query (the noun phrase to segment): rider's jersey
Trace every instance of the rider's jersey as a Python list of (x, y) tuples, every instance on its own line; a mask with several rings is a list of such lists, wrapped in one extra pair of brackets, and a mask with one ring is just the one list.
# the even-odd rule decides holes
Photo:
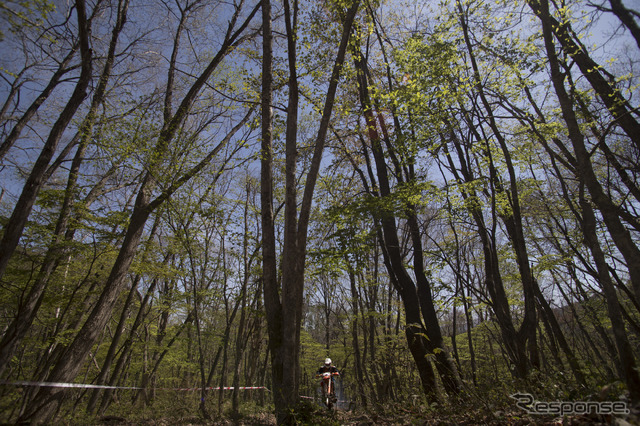
[(339, 373), (338, 369), (334, 366), (328, 366), (324, 365), (320, 367), (317, 373), (320, 374), (327, 372), (336, 373), (340, 374)]

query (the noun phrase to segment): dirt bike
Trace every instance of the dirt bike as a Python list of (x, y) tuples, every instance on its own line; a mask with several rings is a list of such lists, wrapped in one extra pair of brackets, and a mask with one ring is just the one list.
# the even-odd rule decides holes
[(330, 411), (332, 409), (333, 405), (337, 400), (335, 394), (334, 383), (331, 376), (337, 376), (340, 374), (336, 372), (325, 372), (321, 374), (318, 374), (317, 377), (321, 377), (322, 399), (323, 402), (327, 407)]

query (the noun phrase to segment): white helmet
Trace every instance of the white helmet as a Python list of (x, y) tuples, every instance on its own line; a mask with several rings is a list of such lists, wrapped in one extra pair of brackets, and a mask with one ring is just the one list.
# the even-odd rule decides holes
[(328, 366), (331, 365), (332, 361), (330, 358), (326, 358), (324, 362), (324, 364)]

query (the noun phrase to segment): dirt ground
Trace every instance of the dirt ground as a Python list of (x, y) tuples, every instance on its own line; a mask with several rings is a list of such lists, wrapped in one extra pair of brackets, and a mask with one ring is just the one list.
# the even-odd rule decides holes
[[(528, 415), (519, 411), (507, 412), (497, 411), (493, 413), (486, 413), (467, 411), (448, 413), (431, 412), (427, 413), (412, 409), (396, 409), (373, 413), (356, 410), (349, 411), (341, 410), (328, 411), (320, 408), (302, 413), (297, 417), (298, 424), (305, 425), (324, 426), (337, 425), (348, 426), (393, 425), (509, 425), (515, 426), (524, 425), (612, 425), (617, 426), (640, 425), (640, 413), (633, 413), (625, 418), (614, 418), (610, 416), (577, 416), (551, 417)], [(125, 425), (157, 425), (161, 426), (178, 425), (276, 425), (275, 416), (271, 413), (258, 413), (237, 420), (221, 418), (206, 421), (197, 417), (187, 418), (167, 418), (155, 419), (142, 422), (138, 421), (132, 422), (122, 418), (102, 418), (98, 424), (106, 426)]]

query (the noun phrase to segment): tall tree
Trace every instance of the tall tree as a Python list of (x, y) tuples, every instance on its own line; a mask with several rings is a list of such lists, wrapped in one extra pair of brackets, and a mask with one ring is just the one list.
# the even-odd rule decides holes
[[(446, 391), (454, 395), (459, 392), (461, 387), (456, 366), (452, 362), (444, 345), (434, 303), (431, 286), (424, 269), (422, 239), (415, 206), (409, 201), (400, 199), (401, 212), (394, 212), (393, 207), (385, 206), (379, 218), (382, 231), (380, 241), (382, 245), (389, 274), (395, 277), (394, 282), (401, 296), (405, 309), (407, 328), (406, 334), (408, 343), (421, 377), (423, 389), (428, 398), (434, 401), (438, 399), (436, 382), (428, 360), (430, 356), (434, 357)], [(391, 142), (386, 135), (383, 116), (378, 113), (379, 120), (376, 120), (369, 90), (370, 84), (367, 78), (369, 71), (363, 55), (359, 52), (353, 55), (358, 78), (359, 95), (374, 160), (381, 203), (393, 203), (392, 198), (391, 180), (388, 173), (387, 155), (394, 164), (399, 187), (406, 184), (405, 188), (417, 183), (412, 172), (412, 159), (408, 157), (400, 168)], [(413, 272), (415, 276), (415, 284), (403, 261), (395, 214), (406, 216), (413, 253)], [(382, 130), (384, 137), (379, 136), (378, 125)], [(387, 148), (387, 153), (383, 149), (383, 142)], [(398, 141), (403, 141), (402, 137), (398, 135)], [(396, 132), (401, 132), (401, 128), (396, 128)]]
[[(591, 195), (593, 201), (599, 208), (615, 242), (623, 240), (628, 251), (621, 251), (625, 257), (633, 285), (636, 290), (633, 270), (638, 267), (637, 262), (639, 255), (633, 260), (624, 254), (639, 250), (630, 239), (629, 231), (624, 228), (620, 222), (611, 201), (604, 192), (593, 169), (589, 154), (585, 146), (585, 139), (580, 127), (574, 107), (565, 87), (566, 75), (561, 72), (560, 64), (553, 38), (553, 26), (557, 24), (549, 14), (549, 6), (546, 0), (535, 1), (529, 3), (541, 22), (545, 46), (549, 61), (553, 86), (559, 101), (563, 117), (567, 125), (568, 134), (575, 154), (577, 171)], [(607, 268), (595, 234), (595, 219), (592, 211), (586, 202), (582, 200), (581, 205), (583, 209), (583, 230), (585, 234), (585, 240), (596, 261), (601, 283), (605, 291), (610, 315), (617, 331), (615, 334), (618, 352), (623, 363), (624, 377), (632, 398), (637, 401), (640, 397), (640, 376), (635, 366), (636, 362), (630, 346), (626, 340), (626, 334), (620, 318), (619, 305), (609, 277)]]
[(273, 204), (273, 183), (272, 114), (271, 110), (273, 85), (272, 56), (271, 1), (263, 0), (263, 44), (262, 109), (261, 198), (263, 237), (263, 280), (272, 368), (273, 392), (278, 424), (294, 423), (291, 410), (298, 403), (300, 330), (302, 315), (307, 234), (314, 191), (319, 172), (337, 88), (353, 23), (360, 4), (359, 0), (352, 1), (343, 17), (341, 38), (331, 75), (320, 122), (315, 140), (312, 157), (300, 206), (298, 206), (296, 171), (297, 161), (298, 91), (296, 53), (298, 1), (294, 0), (292, 9), (289, 1), (285, 0), (285, 23), (287, 30), (288, 86), (289, 92), (286, 123), (285, 194), (285, 221), (281, 288), (276, 275), (276, 255)]
[(119, 37), (126, 21), (129, 2), (125, 0), (119, 2), (117, 9), (117, 18), (113, 29), (106, 60), (93, 97), (89, 111), (81, 127), (81, 135), (71, 168), (62, 208), (59, 215), (50, 248), (44, 259), (37, 278), (22, 304), (18, 308), (16, 316), (9, 326), (0, 343), (0, 376), (9, 364), (10, 359), (32, 323), (43, 299), (47, 283), (49, 278), (59, 262), (63, 253), (60, 248), (67, 230), (73, 204), (77, 191), (77, 184), (80, 166), (84, 158), (97, 119), (99, 106), (104, 102), (105, 94), (112, 70)]
[[(228, 24), (223, 43), (208, 65), (191, 86), (175, 113), (165, 122), (157, 140), (152, 159), (142, 180), (142, 184), (139, 190), (122, 245), (100, 297), (76, 337), (69, 345), (48, 376), (50, 381), (67, 381), (73, 379), (80, 369), (84, 360), (110, 317), (116, 299), (126, 281), (126, 275), (133, 260), (146, 223), (151, 213), (169, 199), (179, 188), (204, 169), (245, 124), (249, 117), (250, 113), (240, 120), (212, 150), (196, 164), (177, 178), (155, 198), (152, 197), (159, 184), (156, 169), (165, 158), (173, 140), (179, 132), (202, 89), (226, 56), (249, 37), (247, 29), (261, 4), (256, 5), (237, 28), (237, 22), (243, 9), (241, 4), (235, 5), (232, 17)], [(21, 417), (21, 421), (40, 422), (49, 420), (57, 413), (65, 390), (54, 388), (41, 388), (28, 408)]]
[(87, 18), (86, 2), (79, 0), (75, 3), (76, 9), (76, 16), (78, 27), (78, 34), (81, 56), (81, 72), (73, 91), (59, 117), (53, 126), (37, 160), (34, 164), (18, 200), (8, 221), (5, 225), (3, 235), (0, 241), (0, 280), (4, 275), (8, 264), (18, 244), (38, 194), (45, 183), (44, 178), (51, 160), (55, 154), (59, 143), (70, 122), (87, 95), (87, 90), (92, 79), (93, 55), (90, 45), (91, 31), (90, 24)]

